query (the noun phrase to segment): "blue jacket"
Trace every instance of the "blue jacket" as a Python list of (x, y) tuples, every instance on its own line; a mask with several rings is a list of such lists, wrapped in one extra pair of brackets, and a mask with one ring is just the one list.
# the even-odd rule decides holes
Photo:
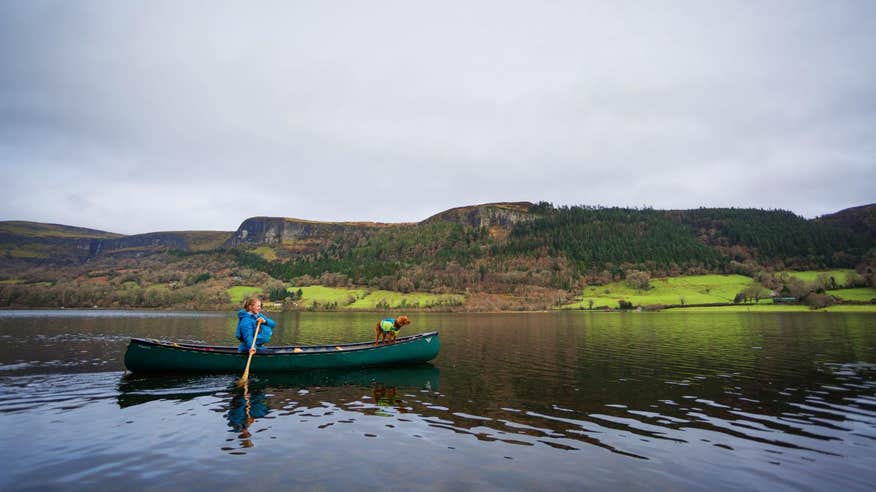
[(269, 341), (272, 335), (272, 328), (276, 326), (276, 323), (262, 314), (257, 316), (245, 310), (241, 309), (238, 313), (239, 320), (236, 331), (236, 336), (241, 342), (238, 348), (238, 352), (248, 352), (252, 345), (254, 332), (259, 318), (263, 319), (256, 341), (256, 348), (260, 349), (263, 345)]

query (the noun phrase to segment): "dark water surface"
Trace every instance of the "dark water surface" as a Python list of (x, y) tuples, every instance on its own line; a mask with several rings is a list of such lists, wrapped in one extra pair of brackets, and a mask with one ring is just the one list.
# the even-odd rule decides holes
[[(254, 374), (246, 390), (234, 387), (236, 375), (137, 377), (124, 374), (123, 355), (130, 336), (231, 345), (235, 319), (232, 313), (48, 312), (0, 312), (0, 490), (437, 490), (872, 490), (876, 479), (876, 315), (827, 313), (677, 313), (417, 314), (403, 333), (440, 330), (443, 349), (433, 364), (414, 367), (281, 375)], [(378, 315), (357, 313), (277, 313), (276, 344), (331, 343), (368, 339)]]

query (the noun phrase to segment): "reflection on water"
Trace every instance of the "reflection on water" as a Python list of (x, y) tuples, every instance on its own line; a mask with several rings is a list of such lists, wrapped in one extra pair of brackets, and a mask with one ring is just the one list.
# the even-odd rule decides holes
[[(237, 437), (241, 440), (240, 447), (245, 448), (249, 448), (253, 447), (252, 436), (248, 429), (255, 419), (265, 417), (270, 411), (267, 404), (265, 395), (263, 391), (258, 390), (250, 392), (248, 384), (245, 384), (238, 394), (233, 397), (230, 403), (230, 407), (226, 415), (230, 426), (235, 433), (239, 433)], [(240, 450), (235, 452), (233, 447), (223, 447), (222, 449), (226, 451), (231, 451), (235, 454), (241, 454)]]
[[(319, 409), (323, 417), (332, 415), (332, 411), (324, 412), (326, 398), (350, 401), (340, 395), (346, 394), (364, 401), (346, 407), (351, 410), (367, 415), (392, 416), (395, 412), (404, 413), (408, 411), (399, 395), (402, 390), (431, 392), (438, 389), (440, 371), (430, 363), (403, 367), (334, 371), (330, 370), (288, 374), (268, 374), (249, 380), (242, 388), (225, 376), (122, 376), (118, 386), (118, 404), (122, 408), (158, 401), (187, 401), (199, 396), (211, 395), (222, 402), (223, 416), (240, 443), (238, 448), (226, 445), (221, 448), (234, 454), (245, 454), (241, 449), (255, 446), (250, 426), (273, 411), (285, 417), (294, 416), (317, 417), (313, 412)], [(320, 424), (323, 430), (336, 422)], [(318, 395), (319, 402), (311, 401)], [(327, 394), (327, 388), (334, 388)], [(351, 419), (343, 423), (353, 423)]]
[[(9, 430), (3, 443), (26, 443), (0, 451), (0, 461), (19, 460), (22, 469), (0, 475), (0, 489), (44, 485), (45, 476), (98, 487), (121, 477), (141, 486), (157, 476), (181, 488), (191, 484), (193, 470), (216, 477), (216, 483), (196, 483), (226, 490), (243, 484), (236, 475), (259, 464), (280, 470), (265, 477), (265, 485), (342, 488), (393, 486), (399, 488), (578, 489), (586, 470), (586, 485), (597, 489), (704, 488), (868, 490), (876, 476), (876, 321), (873, 315), (676, 315), (669, 313), (617, 315), (564, 313), (540, 315), (423, 315), (413, 318), (419, 331), (441, 330), (442, 352), (432, 365), (339, 372), (325, 371), (296, 374), (253, 374), (246, 388), (236, 388), (237, 375), (124, 377), (115, 366), (130, 335), (218, 342), (230, 328), (223, 317), (164, 320), (122, 319), (115, 328), (103, 320), (15, 320), (33, 331), (16, 331), (0, 317), (0, 336), (16, 339), (0, 353), (0, 425)], [(281, 317), (284, 343), (364, 340), (372, 315), (320, 315)], [(97, 456), (115, 465), (83, 472)], [(45, 351), (32, 348), (38, 341), (50, 345)], [(93, 359), (110, 362), (91, 367)]]

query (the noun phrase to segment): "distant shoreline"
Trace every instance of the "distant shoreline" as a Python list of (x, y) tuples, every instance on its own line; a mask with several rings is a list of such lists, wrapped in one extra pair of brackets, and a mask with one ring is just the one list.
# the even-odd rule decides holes
[[(401, 313), (437, 313), (460, 314), (537, 314), (560, 313), (638, 314), (683, 313), (792, 313), (876, 313), (876, 304), (840, 304), (818, 309), (813, 309), (804, 305), (780, 305), (756, 304), (750, 305), (703, 306), (691, 306), (652, 310), (635, 308), (627, 310), (613, 309), (584, 309), (562, 308), (546, 310), (470, 310), (461, 309), (446, 310), (415, 308), (402, 308), (386, 310), (361, 309), (295, 310), (274, 310), (266, 309), (265, 313), (372, 313), (382, 315)], [(168, 314), (177, 313), (220, 314), (226, 312), (232, 312), (237, 308), (200, 310), (196, 309), (166, 308), (109, 307), (87, 308), (82, 307), (72, 308), (44, 307), (1, 307), (0, 313), (33, 311), (67, 313), (108, 313), (112, 312)]]

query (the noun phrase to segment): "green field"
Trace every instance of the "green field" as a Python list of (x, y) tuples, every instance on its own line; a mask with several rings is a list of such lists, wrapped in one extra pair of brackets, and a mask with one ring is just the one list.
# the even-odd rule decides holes
[(353, 289), (329, 287), (316, 285), (317, 286), (295, 287), (290, 287), (286, 290), (290, 292), (295, 292), (300, 288), (302, 292), (302, 299), (298, 301), (300, 306), (307, 307), (313, 307), (315, 302), (319, 306), (324, 306), (333, 304), (340, 308), (344, 307), (352, 303), (357, 299), (365, 294), (365, 289)]
[[(740, 275), (698, 275), (656, 279), (651, 279), (651, 289), (642, 291), (636, 290), (620, 282), (597, 286), (589, 286), (584, 290), (580, 301), (563, 306), (563, 309), (574, 309), (589, 308), (592, 299), (594, 309), (604, 306), (617, 309), (619, 299), (631, 302), (636, 306), (662, 305), (732, 303), (736, 294), (753, 285), (754, 281), (748, 277)], [(767, 299), (761, 299), (760, 303), (771, 302)], [(767, 291), (763, 290), (763, 295), (767, 295)]]
[(819, 275), (825, 274), (829, 277), (833, 277), (838, 285), (844, 285), (846, 281), (846, 275), (854, 270), (848, 269), (835, 269), (835, 270), (813, 271), (815, 270), (807, 271), (786, 271), (781, 273), (797, 278), (806, 282), (812, 282), (816, 280)]
[(874, 299), (876, 299), (876, 288), (868, 287), (859, 287), (860, 288), (830, 290), (826, 291), (831, 295), (847, 301), (865, 302), (869, 302)]
[[(859, 287), (855, 288), (847, 288), (828, 290), (827, 292), (831, 295), (846, 301), (863, 302), (869, 302), (873, 299), (876, 299), (876, 289), (869, 287)], [(815, 282), (819, 276), (825, 274), (829, 277), (833, 277), (838, 285), (844, 285), (847, 280), (847, 274), (854, 271), (850, 269), (834, 269), (836, 270), (813, 271), (804, 271), (796, 272), (792, 271), (782, 272), (806, 282)]]
[[(618, 308), (618, 300), (630, 301), (634, 306), (677, 305), (692, 305), (722, 303), (733, 303), (736, 294), (756, 284), (753, 279), (740, 275), (698, 275), (656, 279), (650, 281), (650, 289), (641, 291), (632, 288), (624, 282), (618, 282), (597, 286), (588, 286), (582, 293), (579, 301), (562, 306), (562, 309), (588, 309), (592, 305), (595, 310), (603, 307)], [(829, 290), (829, 294), (846, 301), (867, 302), (876, 297), (876, 289), (868, 287), (863, 288)], [(818, 271), (784, 272), (792, 276), (807, 282), (814, 282), (819, 275), (833, 276), (837, 283), (844, 284), (849, 268), (836, 270)], [(767, 290), (762, 289), (759, 303), (764, 306), (760, 310), (808, 310), (807, 306), (773, 306)], [(725, 307), (707, 307), (708, 310), (746, 310), (753, 304), (744, 304)]]
[(404, 293), (381, 290), (373, 291), (368, 295), (347, 307), (354, 309), (380, 309), (379, 305), (387, 306), (393, 309), (402, 308), (427, 308), (435, 306), (442, 306), (459, 305), (464, 302), (464, 296), (460, 294), (435, 294), (418, 292), (410, 293)]
[[(404, 293), (381, 290), (370, 291), (366, 289), (353, 289), (318, 286), (301, 287), (302, 297), (300, 304), (304, 308), (317, 307), (331, 305), (339, 309), (347, 309), (376, 310), (387, 307), (391, 309), (418, 308), (425, 308), (444, 305), (460, 305), (464, 300), (464, 296), (456, 294)], [(296, 292), (300, 287), (290, 287), (289, 292)]]
[(234, 304), (241, 304), (245, 298), (251, 295), (258, 295), (263, 293), (263, 289), (259, 287), (245, 286), (237, 286), (226, 289), (232, 302)]

